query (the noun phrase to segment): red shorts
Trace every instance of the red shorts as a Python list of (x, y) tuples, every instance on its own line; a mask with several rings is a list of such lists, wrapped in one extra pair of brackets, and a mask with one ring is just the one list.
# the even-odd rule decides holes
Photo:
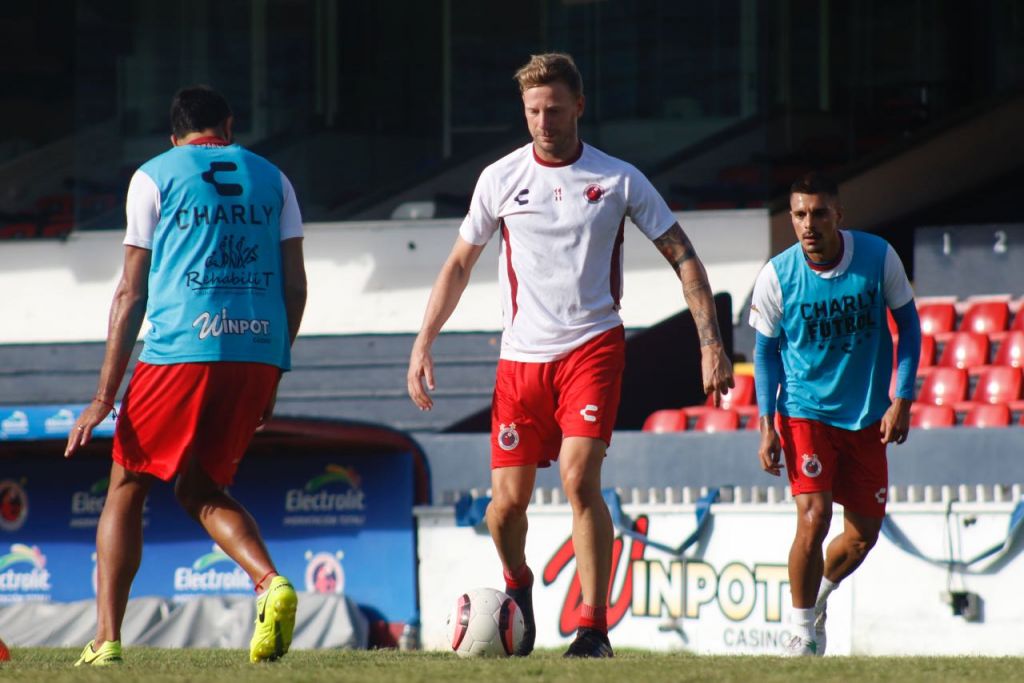
[(112, 459), (130, 471), (147, 473), (169, 482), (194, 455), (213, 482), (223, 486), (230, 484), (281, 375), (280, 368), (262, 363), (221, 362), (156, 365), (139, 362), (128, 386), (116, 424)]
[(622, 375), (625, 363), (625, 336), (623, 327), (619, 326), (588, 341), (560, 360), (538, 363), (499, 360), (492, 409), (492, 468), (527, 465), (548, 466), (557, 459), (563, 438), (574, 436), (598, 438), (609, 444), (619, 404)]
[(786, 461), (787, 473), (793, 495), (830, 491), (834, 501), (853, 511), (867, 516), (882, 517), (885, 513), (888, 485), (886, 447), (881, 441), (880, 427), (878, 422), (857, 431), (844, 430), (814, 420), (777, 415), (777, 424)]

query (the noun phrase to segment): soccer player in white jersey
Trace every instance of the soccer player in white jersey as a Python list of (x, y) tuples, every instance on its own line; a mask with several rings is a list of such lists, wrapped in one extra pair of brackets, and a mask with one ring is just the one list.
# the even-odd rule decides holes
[[(885, 512), (887, 480), (886, 444), (906, 441), (920, 347), (920, 329), (913, 293), (899, 257), (883, 238), (862, 232), (839, 230), (842, 216), (836, 184), (814, 172), (797, 180), (790, 189), (791, 220), (799, 242), (769, 261), (758, 276), (752, 297), (750, 324), (756, 329), (755, 374), (761, 433), (759, 453), (762, 469), (779, 477), (782, 453), (797, 508), (797, 532), (789, 554), (789, 573), (793, 606), (791, 620), (795, 634), (787, 645), (787, 654), (799, 656), (824, 655), (827, 596), (861, 564), (877, 539)], [(830, 527), (833, 501), (844, 506), (844, 531), (831, 541), (823, 557), (822, 546)], [(898, 331), (896, 397), (890, 402), (889, 393), (893, 367), (893, 344), (886, 318), (886, 308), (891, 309)]]
[(625, 343), (619, 305), (622, 288), (622, 240), (627, 215), (656, 245), (678, 274), (701, 340), (703, 388), (717, 399), (733, 385), (731, 364), (723, 348), (709, 282), (689, 240), (649, 181), (633, 167), (580, 141), (576, 124), (585, 109), (581, 77), (571, 57), (564, 54), (536, 55), (516, 73), (532, 141), (483, 170), (454, 246), (433, 287), (421, 330), (412, 349), (407, 379), (410, 397), (422, 410), (430, 410), (435, 386), (431, 345), (457, 304), (480, 254), (493, 234), (500, 232), (500, 279), (502, 292), (503, 334), (492, 409), (491, 467), (493, 497), (487, 512), (487, 523), (504, 568), (506, 588), (521, 608), (528, 628), (518, 655), (531, 653), (536, 633), (532, 605), (533, 575), (526, 561), (527, 508), (533, 491), (537, 469), (558, 460), (562, 482), (573, 511), (573, 539), (583, 597), (578, 633), (566, 657), (612, 657), (605, 619), (614, 529), (600, 490), (601, 466), (610, 441), (619, 400)]

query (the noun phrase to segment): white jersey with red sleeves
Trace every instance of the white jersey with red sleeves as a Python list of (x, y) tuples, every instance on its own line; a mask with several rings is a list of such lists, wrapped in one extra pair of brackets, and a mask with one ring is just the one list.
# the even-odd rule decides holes
[(618, 312), (622, 291), (623, 231), (627, 215), (651, 241), (663, 235), (677, 220), (647, 178), (633, 166), (582, 143), (578, 158), (556, 166), (535, 157), (532, 141), (486, 168), (480, 175), (468, 213), (460, 228), (460, 237), (473, 245), (484, 245), (500, 229), (499, 266), (503, 313), (502, 358), (522, 362), (545, 362), (557, 360), (596, 335), (623, 324)]

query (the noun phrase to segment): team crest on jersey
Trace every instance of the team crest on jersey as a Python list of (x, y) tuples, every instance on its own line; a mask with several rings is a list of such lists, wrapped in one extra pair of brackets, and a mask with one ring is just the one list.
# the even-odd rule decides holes
[(808, 477), (815, 478), (821, 474), (822, 470), (822, 465), (816, 454), (803, 454), (802, 457), (803, 461), (801, 467), (803, 473)]
[(584, 191), (584, 195), (588, 203), (594, 204), (600, 201), (605, 196), (605, 190), (600, 185), (594, 184), (589, 184)]
[(511, 423), (508, 425), (501, 424), (499, 428), (498, 443), (503, 450), (509, 451), (514, 449), (518, 446), (520, 439), (515, 423)]

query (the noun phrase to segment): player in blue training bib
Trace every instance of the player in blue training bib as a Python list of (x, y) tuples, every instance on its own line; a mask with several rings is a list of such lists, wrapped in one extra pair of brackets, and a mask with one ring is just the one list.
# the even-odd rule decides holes
[(226, 490), (257, 428), (272, 416), (280, 374), (290, 368), (290, 347), (298, 332), (306, 300), (301, 217), (292, 187), (285, 176), (268, 161), (231, 143), (233, 119), (227, 100), (209, 88), (200, 86), (179, 90), (171, 104), (172, 149), (145, 163), (134, 175), (128, 188), (124, 268), (110, 312), (106, 352), (95, 398), (79, 418), (66, 446), (66, 458), (88, 443), (93, 430), (112, 409), (144, 317), (151, 323), (140, 358), (124, 395), (114, 437), (109, 487), (97, 531), (97, 626), (95, 638), (85, 646), (76, 666), (100, 666), (122, 662), (121, 625), (142, 550), (142, 510), (153, 483), (175, 479), (175, 494), (182, 507), (248, 575), (257, 593), (258, 618), (250, 644), (250, 661), (275, 660), (289, 651), (298, 599), (290, 581), (279, 575), (251, 515)]
[[(759, 452), (762, 468), (778, 477), (782, 454), (798, 512), (797, 532), (790, 554), (789, 574), (793, 600), (792, 623), (794, 635), (786, 647), (787, 655), (824, 655), (826, 644), (826, 600), (833, 589), (859, 566), (877, 539), (884, 513), (888, 485), (886, 444), (906, 441), (921, 339), (913, 293), (899, 257), (886, 241), (872, 234), (838, 229), (842, 216), (836, 184), (817, 174), (810, 174), (793, 183), (790, 194), (791, 216), (798, 243), (770, 260), (759, 274), (752, 297), (750, 324), (756, 329), (755, 378), (762, 436)], [(844, 505), (844, 531), (829, 544), (823, 563), (821, 547), (830, 527), (833, 501)], [(886, 321), (890, 309), (898, 327), (897, 370), (893, 401), (889, 397), (893, 371), (893, 341)]]

